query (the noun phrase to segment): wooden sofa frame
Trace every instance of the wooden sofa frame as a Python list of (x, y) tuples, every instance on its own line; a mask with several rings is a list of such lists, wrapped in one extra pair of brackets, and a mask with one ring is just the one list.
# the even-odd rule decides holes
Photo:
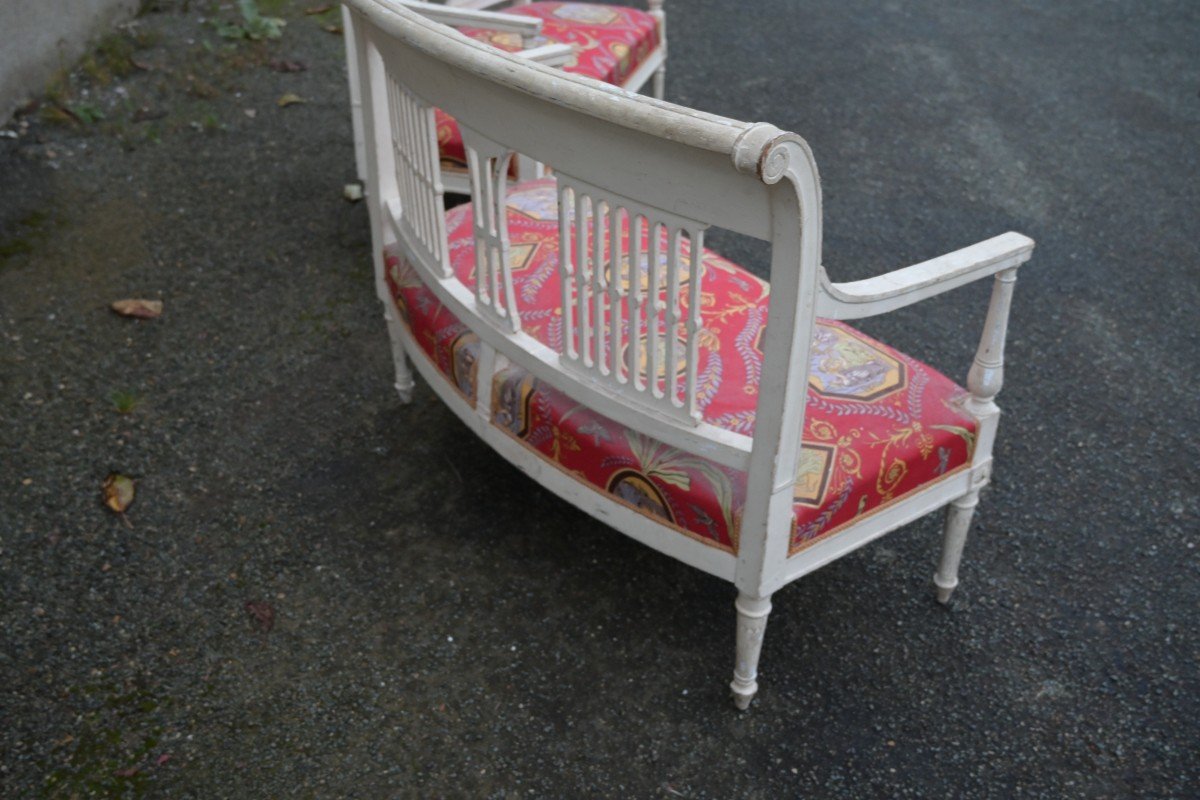
[[(637, 92), (652, 81), (652, 95), (658, 99), (664, 99), (666, 64), (666, 23), (665, 0), (647, 0), (648, 11), (658, 23), (659, 46), (643, 60), (635, 71), (628, 76), (622, 84), (622, 88)], [(497, 6), (507, 3), (514, 7), (528, 4), (532, 0), (445, 0), (445, 6), (459, 9), (493, 9)], [(505, 15), (519, 19), (528, 19), (515, 15)]]
[[(347, 20), (360, 78), (368, 205), (374, 245), (376, 284), (393, 346), (397, 389), (406, 403), (415, 387), (409, 360), (452, 411), (495, 450), (546, 488), (612, 527), (663, 553), (736, 585), (736, 656), (732, 690), (737, 707), (746, 709), (757, 690), (757, 666), (772, 595), (786, 584), (931, 511), (948, 506), (941, 559), (934, 578), (939, 601), (946, 602), (957, 583), (959, 561), (980, 490), (989, 482), (999, 410), (993, 399), (1001, 388), (1005, 334), (1017, 268), (1031, 256), (1033, 240), (1012, 231), (937, 258), (866, 280), (831, 283), (821, 262), (821, 192), (813, 156), (803, 138), (766, 123), (746, 123), (676, 106), (501, 53), (399, 5), (379, 0), (347, 0)], [(817, 317), (845, 320), (883, 314), (988, 276), (995, 279), (980, 344), (967, 378), (966, 410), (977, 422), (976, 443), (968, 464), (793, 555), (789, 555), (794, 480), (797, 472), (809, 374), (809, 352)], [(706, 227), (717, 226), (770, 242), (771, 302), (754, 434), (743, 436), (701, 421), (694, 402), (696, 317), (680, 317), (679, 304), (648, 302), (640, 312), (657, 331), (662, 319), (684, 331), (687, 374), (666, 389), (592, 353), (589, 343), (621, 336), (603, 315), (586, 314), (583, 298), (634, 303), (603, 282), (602, 253), (579, 243), (606, 236), (601, 214), (584, 213), (587, 202), (620, 209), (676, 241), (685, 236), (697, 253)], [(500, 429), (492, 418), (491, 377), (505, 364), (516, 364), (581, 404), (661, 442), (747, 473), (739, 540), (733, 553), (707, 546), (552, 467)], [(509, 157), (518, 152), (552, 166), (556, 178), (561, 236), (577, 246), (561, 248), (565, 348), (553, 351), (523, 331), (509, 263), (505, 202)], [(439, 302), (480, 338), (478, 394), (473, 403), (458, 392), (421, 349), (398, 314), (385, 277), (384, 247), (397, 248)], [(472, 168), (476, 286), (462, 284), (449, 265), (433, 120), (435, 106), (453, 115), (462, 127)], [(666, 264), (668, 285), (680, 267), (676, 248)]]
[[(519, 56), (553, 67), (564, 66), (574, 54), (571, 45), (556, 43), (537, 45), (535, 41), (543, 26), (543, 21), (535, 17), (493, 11), (495, 7), (509, 2), (513, 7), (530, 4), (531, 0), (446, 0), (441, 4), (411, 0), (391, 0), (404, 5), (431, 20), (455, 27), (467, 26), (517, 34), (522, 38), (523, 48)], [(664, 99), (667, 49), (665, 0), (647, 0), (650, 14), (657, 23), (659, 44), (621, 84), (622, 88), (635, 92), (641, 91), (649, 82), (654, 98)], [(362, 114), (361, 81), (359, 76), (355, 37), (346, 35), (347, 66), (355, 146), (357, 175), (360, 181), (366, 181), (366, 161)], [(461, 169), (442, 168), (442, 182), (444, 191), (457, 194), (470, 194), (470, 175)], [(523, 154), (516, 154), (514, 176), (521, 180), (540, 177), (544, 174), (544, 166)], [(342, 5), (343, 29), (349, 32), (352, 22), (348, 6)]]

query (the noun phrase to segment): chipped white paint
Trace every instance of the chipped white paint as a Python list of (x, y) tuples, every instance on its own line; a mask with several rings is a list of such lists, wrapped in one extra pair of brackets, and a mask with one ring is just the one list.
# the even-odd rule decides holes
[[(664, 103), (496, 51), (387, 0), (349, 0), (348, 43), (359, 76), (367, 199), (374, 240), (377, 293), (386, 306), (400, 394), (406, 400), (413, 387), (408, 358), (449, 408), (499, 453), (546, 488), (636, 540), (736, 585), (737, 652), (732, 690), (738, 707), (746, 709), (757, 691), (758, 662), (773, 593), (785, 584), (925, 514), (949, 505), (943, 553), (935, 581), (942, 602), (953, 589), (972, 511), (991, 473), (1008, 314), (1017, 267), (1031, 256), (1033, 242), (1011, 232), (941, 257), (864, 281), (832, 284), (821, 265), (821, 191), (812, 152), (801, 138), (764, 123), (748, 124)], [(887, 312), (992, 274), (996, 279), (983, 334), (968, 380), (967, 410), (979, 423), (970, 467), (940, 479), (790, 557), (793, 494), (807, 394), (810, 342), (817, 313), (847, 319)], [(491, 422), (491, 378), (511, 362), (597, 412), (667, 444), (747, 472), (746, 497), (736, 554), (685, 536), (560, 472)], [(753, 439), (703, 423), (694, 403), (702, 234), (713, 225), (766, 240), (771, 244), (771, 305)], [(559, 353), (523, 332), (509, 259), (505, 194), (509, 159), (516, 157), (554, 165), (558, 181), (564, 342)], [(480, 338), (476, 400), (472, 404), (445, 379), (397, 318), (384, 275), (383, 247), (396, 244), (441, 303)], [(442, 197), (431, 127), (434, 106), (457, 118), (465, 134), (475, 206), (476, 287), (466, 287), (449, 269)], [(660, 376), (661, 364), (685, 363), (683, 378)], [(679, 289), (690, 269), (687, 303), (681, 303)], [(621, 245), (622, 220), (629, 221), (628, 245)]]
[(425, 17), (440, 23), (451, 26), (467, 26), (519, 34), (527, 47), (541, 31), (544, 22), (539, 18), (523, 15), (506, 14), (483, 10), (479, 7), (442, 5), (414, 0), (396, 0)]
[(735, 704), (741, 710), (747, 709), (758, 690), (757, 678), (757, 669), (768, 617), (771, 610), (770, 598), (755, 597), (747, 594), (740, 594), (734, 603), (737, 613), (736, 646), (736, 656), (734, 676), (731, 687)]

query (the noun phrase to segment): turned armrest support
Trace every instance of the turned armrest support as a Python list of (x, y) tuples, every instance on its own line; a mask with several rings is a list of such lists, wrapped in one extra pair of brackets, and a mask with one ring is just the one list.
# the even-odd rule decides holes
[(980, 420), (991, 419), (990, 423), (979, 431), (979, 437), (975, 455), (977, 459), (989, 457), (994, 433), (995, 418), (999, 411), (993, 400), (1002, 387), (1004, 374), (1004, 353), (1011, 302), (1017, 276), (1017, 267), (1013, 265), (1005, 268), (995, 275), (988, 311), (980, 341), (967, 380), (967, 387), (970, 394), (966, 409)]
[(439, 23), (451, 26), (468, 26), (518, 34), (527, 40), (539, 34), (543, 25), (543, 20), (535, 17), (482, 10), (474, 8), (442, 5), (411, 0), (401, 0), (405, 6), (427, 18)]
[(854, 319), (882, 314), (956, 288), (978, 279), (1018, 266), (1028, 260), (1034, 247), (1034, 241), (1016, 232), (1009, 232), (930, 260), (868, 279), (844, 283), (833, 283), (823, 279), (817, 303), (817, 315), (833, 319)]

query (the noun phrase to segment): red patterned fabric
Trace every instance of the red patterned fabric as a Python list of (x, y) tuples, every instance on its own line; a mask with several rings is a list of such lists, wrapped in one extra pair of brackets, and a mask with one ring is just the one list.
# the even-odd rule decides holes
[[(535, 46), (558, 43), (571, 44), (575, 52), (574, 58), (561, 68), (565, 71), (585, 75), (620, 86), (659, 44), (659, 32), (655, 19), (645, 11), (618, 6), (564, 2), (534, 2), (525, 5), (506, 8), (503, 12), (540, 18), (544, 21), (541, 34), (534, 40)], [(466, 160), (461, 134), (453, 118), (437, 110), (437, 132), (442, 160), (458, 166), (465, 166)], [(463, 34), (511, 53), (523, 49), (521, 37), (514, 33), (466, 27), (459, 29)]]
[[(975, 423), (961, 408), (966, 393), (937, 371), (839, 322), (819, 320), (814, 333), (801, 463), (794, 491), (793, 553), (837, 531), (840, 527), (968, 464), (974, 442)], [(581, 405), (520, 368), (511, 366), (494, 377), (493, 422), (562, 470), (697, 539), (735, 553), (745, 494), (745, 475), (627, 429)], [(705, 422), (748, 435), (752, 434), (763, 359), (762, 338), (768, 312), (770, 285), (707, 249), (701, 258), (702, 302), (698, 398)], [(516, 185), (509, 196), (508, 209), (514, 284), (524, 331), (556, 350), (562, 337), (558, 260), (559, 244), (554, 180), (545, 179)], [(403, 260), (387, 252), (387, 279), (393, 296), (417, 343), (465, 397), (474, 400), (479, 339), (446, 309)], [(459, 279), (474, 286), (474, 251), (469, 204), (446, 213), (451, 262)], [(684, 307), (691, 275), (689, 269), (679, 287)], [(648, 264), (640, 264), (643, 286), (648, 286)], [(692, 263), (685, 249), (682, 263)]]

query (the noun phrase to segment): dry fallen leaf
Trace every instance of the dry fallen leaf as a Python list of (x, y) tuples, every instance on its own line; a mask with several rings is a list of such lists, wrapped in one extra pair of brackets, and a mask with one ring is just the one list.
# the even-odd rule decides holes
[(306, 101), (297, 95), (289, 92), (281, 96), (277, 101), (277, 105), (282, 108), (295, 104), (305, 103)]
[(119, 514), (123, 514), (133, 502), (135, 497), (135, 483), (132, 478), (118, 473), (112, 473), (104, 480), (103, 491), (104, 504), (113, 511)]
[(165, 111), (152, 109), (147, 106), (142, 106), (137, 109), (132, 116), (132, 121), (136, 123), (138, 122), (149, 121), (164, 118), (167, 114)]
[(244, 608), (251, 618), (252, 624), (259, 630), (265, 633), (270, 631), (273, 627), (275, 620), (275, 609), (271, 604), (265, 601), (252, 600), (246, 602)]
[(153, 319), (161, 316), (163, 309), (163, 302), (158, 300), (136, 299), (126, 299), (112, 302), (111, 309), (122, 316), (144, 319)]
[(329, 11), (333, 8), (333, 4), (323, 4), (321, 5), (307, 8), (303, 11), (305, 15), (316, 15), (323, 14)]
[(297, 60), (280, 59), (269, 62), (269, 66), (274, 70), (279, 72), (290, 73), (301, 72), (307, 69), (306, 65), (302, 62)]
[(340, 35), (344, 32), (342, 26), (338, 25), (327, 25), (323, 26), (324, 30), (332, 34)]

